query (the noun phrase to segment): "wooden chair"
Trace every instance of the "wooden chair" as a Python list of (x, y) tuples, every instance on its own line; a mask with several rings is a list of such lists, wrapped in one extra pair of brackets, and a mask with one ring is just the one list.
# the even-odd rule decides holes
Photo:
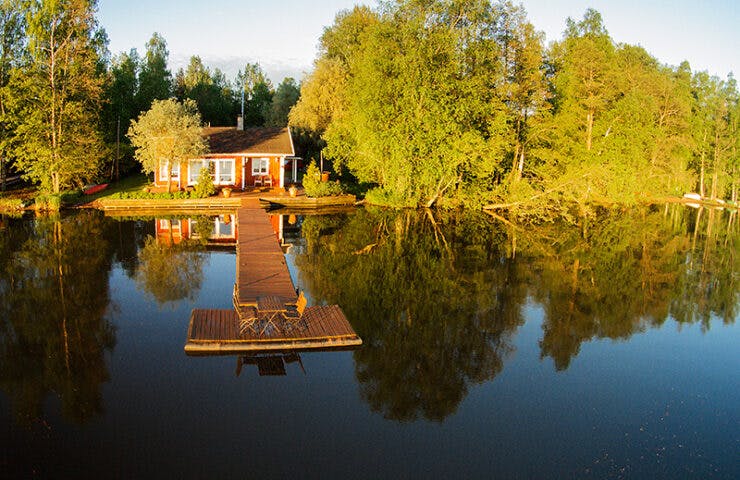
[(258, 319), (256, 313), (256, 309), (252, 307), (240, 305), (238, 297), (238, 289), (235, 282), (232, 298), (233, 305), (239, 319), (239, 334), (244, 335), (249, 329), (256, 333), (255, 325)]
[(254, 177), (254, 186), (262, 186), (263, 184), (263, 177), (260, 175)]
[(268, 175), (264, 176), (262, 181), (264, 186), (268, 186), (268, 184), (271, 188), (272, 186), (273, 185), (271, 176)]
[(304, 312), (307, 305), (307, 300), (302, 291), (301, 291), (296, 301), (295, 305), (288, 305), (286, 310), (283, 316), (286, 321), (285, 325), (288, 328), (294, 328), (299, 327), (308, 328), (303, 318)]

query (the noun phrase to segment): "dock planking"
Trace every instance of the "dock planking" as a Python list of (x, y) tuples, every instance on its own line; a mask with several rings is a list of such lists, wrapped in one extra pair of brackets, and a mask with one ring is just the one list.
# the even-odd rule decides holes
[(315, 306), (306, 308), (303, 319), (307, 328), (284, 333), (276, 333), (261, 335), (248, 330), (243, 335), (239, 333), (239, 320), (237, 314), (232, 310), (196, 309), (192, 311), (185, 352), (195, 354), (229, 352), (303, 350), (319, 349), (346, 348), (361, 345), (362, 341), (350, 325), (340, 307), (334, 306)]
[(266, 212), (259, 208), (245, 207), (238, 211), (238, 222), (239, 239), (237, 243), (237, 269), (236, 267), (238, 300), (241, 305), (254, 305), (260, 296), (276, 296), (286, 303), (295, 302), (297, 297), (294, 284), (291, 279), (283, 253)]

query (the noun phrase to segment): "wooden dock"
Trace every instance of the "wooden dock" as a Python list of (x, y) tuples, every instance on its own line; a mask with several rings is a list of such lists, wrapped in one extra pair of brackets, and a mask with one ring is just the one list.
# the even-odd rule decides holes
[(296, 291), (291, 279), (284, 256), (277, 237), (269, 220), (269, 215), (263, 210), (259, 208), (243, 208), (238, 211), (238, 230), (236, 280), (239, 305), (256, 305), (258, 297), (265, 296), (277, 296), (285, 303), (295, 303), (297, 296)]
[(140, 214), (144, 212), (180, 211), (184, 212), (218, 210), (233, 210), (239, 208), (243, 202), (238, 198), (211, 197), (203, 199), (115, 199), (103, 198), (94, 202), (95, 206), (105, 211), (136, 211)]
[(260, 202), (266, 203), (276, 206), (287, 207), (297, 209), (316, 209), (325, 207), (344, 206), (354, 206), (357, 200), (355, 195), (345, 194), (341, 195), (322, 197), (310, 197), (303, 195), (299, 195), (295, 197), (291, 197), (287, 195), (264, 195), (259, 198)]
[(294, 330), (289, 333), (277, 332), (261, 335), (250, 330), (239, 334), (239, 318), (234, 310), (222, 310), (196, 309), (192, 311), (185, 351), (190, 354), (225, 353), (264, 351), (278, 351), (347, 348), (361, 345), (362, 341), (349, 324), (340, 307), (335, 306), (315, 306), (306, 308), (304, 316), (306, 328)]
[[(276, 325), (270, 329), (240, 329), (239, 315), (235, 309), (229, 310), (198, 309), (192, 310), (185, 351), (189, 354), (215, 354), (245, 352), (260, 352), (349, 348), (361, 345), (362, 341), (352, 328), (339, 305), (306, 307), (300, 319), (300, 328), (280, 328)], [(237, 213), (238, 227), (236, 278), (234, 293), (234, 302), (240, 310), (247, 309), (258, 315), (266, 297), (271, 297), (277, 305), (295, 305), (299, 299), (286, 264), (284, 256), (268, 214), (252, 200), (244, 203)]]

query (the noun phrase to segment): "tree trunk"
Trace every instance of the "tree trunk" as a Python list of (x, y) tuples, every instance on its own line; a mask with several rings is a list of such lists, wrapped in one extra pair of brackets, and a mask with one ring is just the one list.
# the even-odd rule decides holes
[(512, 177), (514, 180), (518, 180), (516, 173), (518, 169), (518, 159), (519, 155), (520, 143), (518, 139), (517, 140), (514, 147), (512, 166)]
[(701, 156), (700, 170), (699, 193), (702, 199), (704, 198), (705, 194), (704, 182), (705, 172), (705, 154), (703, 150)]
[(523, 172), (523, 166), (525, 157), (524, 148), (522, 147), (519, 160), (517, 172), (517, 180), (521, 179)]
[(56, 194), (60, 193), (59, 162), (59, 148), (61, 128), (60, 119), (57, 114), (62, 112), (57, 112), (57, 94), (56, 69), (56, 55), (58, 46), (56, 43), (56, 23), (52, 20), (51, 27), (49, 45), (49, 85), (51, 92), (50, 119), (51, 145), (51, 161), (50, 170), (52, 185), (52, 192)]
[(167, 164), (166, 172), (167, 176), (167, 192), (171, 194), (171, 187), (172, 179), (171, 170), (172, 166), (170, 161), (168, 161)]
[(586, 134), (586, 147), (589, 152), (592, 147), (593, 124), (594, 120), (594, 116), (593, 111), (589, 111), (587, 115)]
[(711, 199), (716, 201), (718, 192), (718, 181), (719, 175), (718, 175), (720, 156), (720, 149), (719, 144), (720, 140), (718, 131), (715, 135), (714, 149), (713, 156), (713, 167), (712, 186), (712, 190)]

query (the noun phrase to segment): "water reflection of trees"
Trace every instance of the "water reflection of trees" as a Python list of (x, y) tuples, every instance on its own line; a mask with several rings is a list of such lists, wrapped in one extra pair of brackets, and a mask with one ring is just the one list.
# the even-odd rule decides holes
[[(679, 322), (693, 323), (699, 320), (706, 329), (713, 315), (727, 322), (733, 321), (737, 314), (738, 296), (738, 228), (732, 217), (714, 212), (702, 219), (700, 213), (677, 206), (662, 208), (646, 208), (640, 211), (603, 214), (591, 227), (586, 239), (576, 230), (552, 227), (538, 230), (539, 236), (544, 231), (550, 242), (543, 242), (542, 238), (530, 237), (530, 243), (520, 242), (524, 250), (534, 246), (541, 249), (549, 243), (550, 247), (545, 255), (532, 256), (530, 260), (535, 277), (529, 281), (531, 294), (545, 309), (544, 333), (540, 344), (542, 356), (552, 358), (558, 370), (564, 370), (578, 353), (582, 342), (597, 338), (625, 339), (649, 327), (661, 326), (669, 317)], [(727, 248), (716, 248), (721, 240)]]
[(296, 259), (309, 289), (320, 294), (326, 302), (340, 304), (363, 339), (363, 347), (355, 353), (357, 374), (364, 397), (373, 409), (392, 419), (411, 420), (420, 417), (440, 421), (454, 411), (470, 385), (492, 379), (501, 371), (504, 357), (511, 351), (510, 334), (522, 323), (521, 308), (525, 295), (516, 265), (508, 260), (502, 250), (506, 238), (489, 222), (478, 222), (452, 215), (441, 218), (409, 211), (373, 213), (362, 211), (342, 218), (306, 217), (303, 224), (307, 252)]
[(12, 221), (9, 227), (0, 231), (0, 355), (0, 386), (10, 399), (17, 419), (22, 423), (30, 423), (41, 416), (43, 402), (49, 393), (54, 392), (59, 396), (64, 416), (80, 424), (103, 411), (101, 385), (109, 378), (103, 352), (113, 349), (115, 342), (115, 329), (104, 317), (109, 300), (107, 284), (113, 253), (105, 231), (111, 226), (96, 212), (83, 212), (72, 216), (62, 217), (38, 217), (33, 221)]
[(153, 237), (148, 237), (138, 253), (138, 266), (134, 277), (138, 288), (152, 296), (160, 305), (185, 299), (193, 300), (201, 288), (203, 279), (203, 266), (206, 258), (204, 248), (199, 242), (186, 240), (176, 244), (172, 243), (168, 244), (159, 242)]
[(533, 228), (516, 228), (476, 214), (431, 214), (427, 212), (360, 212), (344, 217), (306, 217), (303, 224), (304, 252), (295, 258), (305, 284), (320, 301), (340, 304), (365, 343), (355, 354), (357, 373), (363, 396), (373, 409), (392, 419), (409, 420), (422, 417), (439, 421), (454, 411), (471, 384), (492, 379), (502, 368), (503, 360), (511, 350), (511, 338), (523, 321), (522, 308), (528, 297), (541, 304), (545, 314), (540, 349), (542, 357), (551, 357), (559, 371), (567, 368), (585, 341), (601, 338), (624, 339), (647, 328), (661, 325), (670, 317), (679, 322), (700, 322), (706, 329), (713, 315), (730, 323), (736, 318), (740, 291), (738, 287), (740, 240), (737, 220), (726, 213), (688, 210), (679, 206), (606, 212), (586, 229), (552, 225)]

